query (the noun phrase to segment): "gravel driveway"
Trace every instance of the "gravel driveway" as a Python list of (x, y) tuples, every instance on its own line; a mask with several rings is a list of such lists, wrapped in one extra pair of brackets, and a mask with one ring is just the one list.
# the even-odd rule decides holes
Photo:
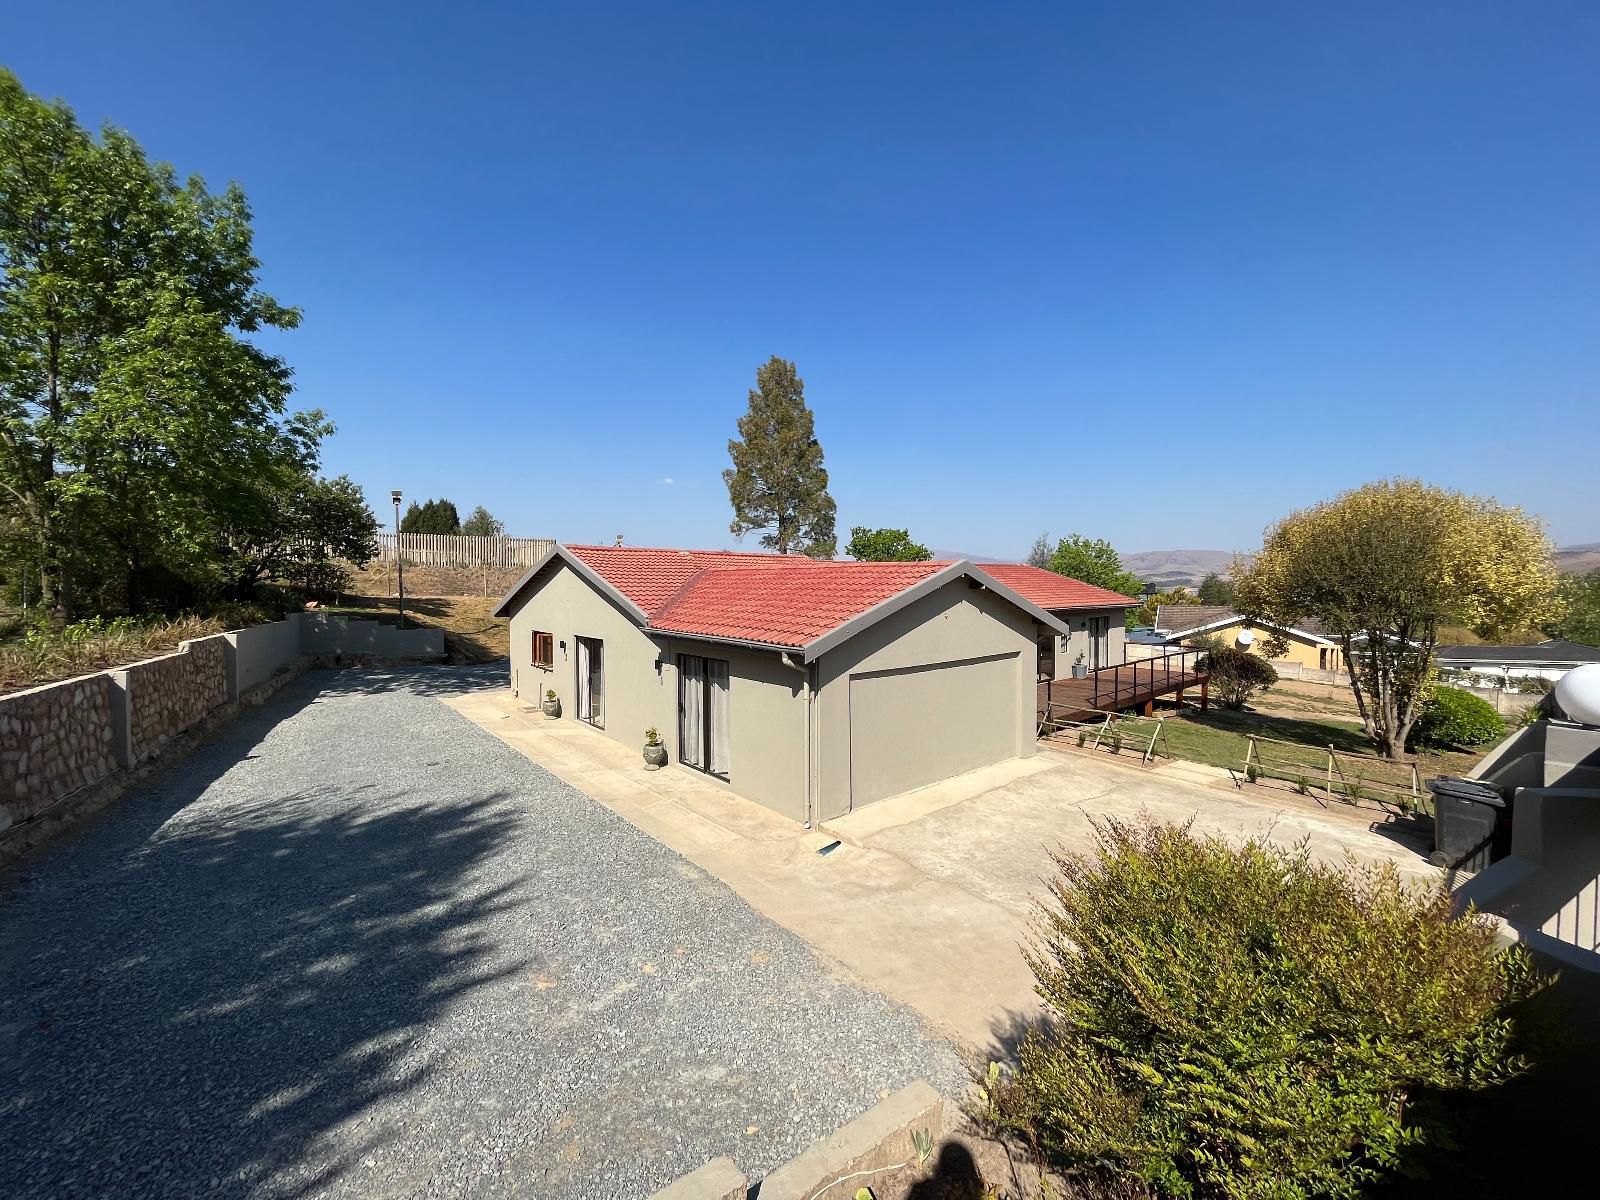
[(952, 1090), (964, 1077), (953, 1052), (906, 1011), (843, 977), (794, 936), (754, 913), (726, 887), (440, 704), (435, 694), (503, 683), (501, 669), (311, 674), (133, 793), (90, 828), (0, 875), (0, 1197), (377, 1196), (640, 1197), (717, 1154), (731, 1154), (752, 1174), (768, 1169), (915, 1077)]

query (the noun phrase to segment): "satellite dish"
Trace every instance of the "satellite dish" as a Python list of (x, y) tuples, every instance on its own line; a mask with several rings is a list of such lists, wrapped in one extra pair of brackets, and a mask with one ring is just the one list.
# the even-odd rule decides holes
[(1246, 629), (1240, 631), (1237, 637), (1237, 642), (1240, 647), (1248, 649), (1254, 642), (1256, 635), (1252, 630)]
[(1586, 725), (1600, 726), (1600, 663), (1590, 663), (1575, 668), (1569, 671), (1556, 682), (1554, 692), (1557, 703), (1570, 720)]

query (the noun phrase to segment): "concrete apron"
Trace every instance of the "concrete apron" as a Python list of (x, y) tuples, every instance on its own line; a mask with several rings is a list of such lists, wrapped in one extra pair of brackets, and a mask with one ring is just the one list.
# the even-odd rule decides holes
[[(930, 876), (895, 854), (849, 840), (825, 856), (816, 851), (851, 832), (808, 830), (681, 767), (645, 772), (640, 754), (571, 719), (548, 720), (506, 690), (445, 697), (442, 702), (733, 888), (752, 908), (805, 939), (875, 989), (911, 1008), (957, 1045), (987, 1056), (999, 1036), (1038, 1011), (1032, 978), (1018, 949), (1025, 935), (1026, 916), (949, 881)], [(927, 804), (953, 804), (1052, 764), (1043, 759), (1014, 760), (911, 794), (905, 821)], [(892, 799), (863, 810), (857, 817), (878, 813), (901, 802)]]
[[(1287, 846), (1304, 840), (1314, 856), (1332, 862), (1392, 863), (1410, 881), (1438, 880), (1439, 874), (1413, 849), (1368, 829), (1371, 814), (1338, 813), (1239, 791), (1224, 772), (1190, 771), (1191, 763), (1150, 771), (1049, 748), (875, 803), (810, 831), (684, 767), (645, 772), (641, 754), (574, 720), (549, 721), (506, 691), (466, 693), (443, 702), (727, 884), (757, 911), (799, 935), (880, 992), (914, 1009), (945, 1036), (982, 1058), (997, 1057), (1040, 1008), (1020, 949), (1028, 934), (1033, 902), (1054, 870), (1049, 848), (1092, 849), (1095, 818), (1196, 820), (1196, 830), (1238, 841), (1259, 836)], [(842, 844), (826, 856), (816, 852), (836, 840)]]

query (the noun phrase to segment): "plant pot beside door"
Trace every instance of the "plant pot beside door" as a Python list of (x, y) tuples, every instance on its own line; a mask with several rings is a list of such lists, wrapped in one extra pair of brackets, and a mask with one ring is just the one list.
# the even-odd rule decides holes
[(659, 736), (658, 730), (652, 727), (646, 730), (646, 739), (643, 751), (643, 755), (646, 771), (652, 771), (657, 770), (666, 765), (668, 760), (667, 751)]
[(1088, 668), (1084, 661), (1084, 656), (1080, 653), (1074, 662), (1071, 669), (1073, 679), (1086, 679), (1089, 672)]
[(551, 689), (546, 692), (541, 708), (544, 714), (549, 719), (559, 718), (561, 714), (561, 704), (555, 690)]

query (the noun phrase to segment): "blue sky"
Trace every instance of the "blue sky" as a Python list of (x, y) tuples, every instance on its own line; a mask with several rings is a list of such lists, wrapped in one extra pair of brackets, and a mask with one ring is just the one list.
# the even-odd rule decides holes
[(0, 57), (35, 92), (67, 98), (85, 122), (121, 124), (181, 172), (241, 181), (253, 202), (266, 286), (306, 319), (273, 344), (296, 368), (299, 405), (325, 407), (341, 428), (324, 460), (385, 503), (389, 487), (487, 505), (518, 534), (699, 546), (732, 545), (720, 469), (756, 366), (775, 353), (799, 362), (827, 458), (841, 525), (902, 525), (937, 548), (1017, 556), (1041, 529), (1106, 537), (1123, 549), (1252, 547), (1273, 517), (1373, 477), (1403, 473), (1499, 497), (1542, 514), (1560, 543), (1600, 540), (1600, 141), (1600, 7), (1584, 3), (1255, 5), (288, 4), (163, 6), (61, 2), (8, 8)]

